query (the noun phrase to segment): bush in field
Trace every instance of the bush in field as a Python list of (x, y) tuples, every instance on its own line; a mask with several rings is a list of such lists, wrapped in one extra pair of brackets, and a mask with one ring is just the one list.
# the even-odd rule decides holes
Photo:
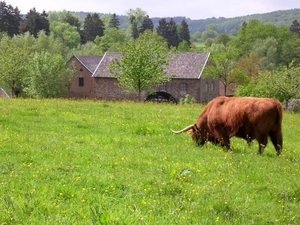
[(193, 98), (188, 94), (186, 94), (185, 98), (180, 98), (180, 103), (183, 104), (189, 104), (196, 103), (196, 102), (195, 98)]
[(238, 87), (238, 89), (235, 94), (238, 96), (245, 96), (268, 97), (272, 97), (276, 98), (282, 102), (285, 102), (285, 108), (288, 109), (289, 101), (293, 99), (298, 98), (299, 94), (300, 88), (299, 84), (300, 80), (299, 76), (300, 68), (299, 66), (295, 66), (291, 63), (288, 68), (284, 67), (281, 67), (271, 72), (269, 71), (262, 71), (258, 76), (254, 78), (246, 85)]

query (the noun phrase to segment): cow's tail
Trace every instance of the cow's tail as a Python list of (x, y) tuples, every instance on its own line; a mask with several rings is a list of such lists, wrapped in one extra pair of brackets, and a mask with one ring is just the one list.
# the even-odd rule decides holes
[[(282, 106), (280, 102), (277, 102), (276, 106), (277, 110), (277, 114), (276, 123), (277, 125), (276, 134), (273, 134), (276, 136), (275, 140), (277, 141), (273, 140), (272, 141), (277, 153), (277, 155), (280, 155), (282, 151), (283, 144), (282, 131), (282, 125), (283, 111)], [(272, 137), (271, 138), (272, 140)]]
[(282, 106), (279, 101), (277, 105), (277, 110), (278, 114), (277, 115), (277, 121), (281, 126), (282, 122), (283, 112)]

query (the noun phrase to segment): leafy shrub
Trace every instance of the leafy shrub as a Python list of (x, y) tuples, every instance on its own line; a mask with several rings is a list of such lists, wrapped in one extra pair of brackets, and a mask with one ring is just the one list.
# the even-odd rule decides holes
[(180, 98), (180, 103), (183, 104), (189, 104), (196, 103), (196, 102), (195, 98), (192, 98), (188, 93), (187, 95), (186, 93), (185, 98)]

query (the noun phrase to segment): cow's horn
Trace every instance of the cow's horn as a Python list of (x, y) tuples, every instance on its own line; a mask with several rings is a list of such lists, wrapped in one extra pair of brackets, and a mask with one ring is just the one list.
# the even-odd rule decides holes
[(179, 134), (183, 132), (185, 132), (191, 129), (194, 125), (195, 124), (192, 124), (186, 127), (181, 130), (177, 131), (175, 131), (171, 129), (171, 133), (172, 132), (175, 134)]

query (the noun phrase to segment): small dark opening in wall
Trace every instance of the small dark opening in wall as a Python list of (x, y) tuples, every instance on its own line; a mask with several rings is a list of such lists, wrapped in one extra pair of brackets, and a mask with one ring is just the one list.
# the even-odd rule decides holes
[(81, 73), (83, 70), (81, 67), (80, 69)]
[(79, 80), (79, 86), (82, 87), (84, 86), (84, 78), (80, 77)]
[(161, 92), (155, 92), (151, 94), (146, 97), (145, 101), (162, 102), (169, 102), (178, 104), (176, 103), (178, 102), (176, 98), (175, 98), (170, 94), (169, 93), (160, 91)]

